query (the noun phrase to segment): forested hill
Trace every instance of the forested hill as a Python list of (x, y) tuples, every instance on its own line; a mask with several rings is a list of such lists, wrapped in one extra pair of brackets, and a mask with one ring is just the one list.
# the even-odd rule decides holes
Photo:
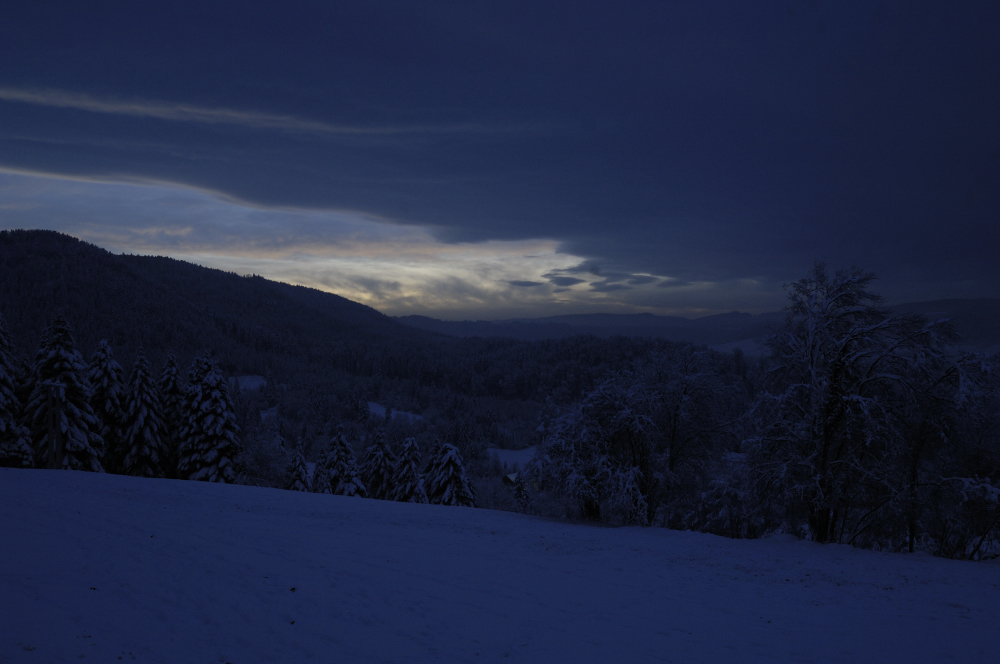
[(541, 402), (550, 397), (562, 403), (578, 398), (610, 372), (672, 345), (662, 340), (581, 337), (552, 341), (529, 342), (506, 339), (458, 339), (404, 325), (366, 306), (326, 292), (202, 267), (166, 257), (117, 255), (56, 231), (0, 231), (0, 309), (15, 347), (27, 359), (32, 358), (46, 326), (60, 313), (72, 324), (77, 346), (87, 358), (101, 339), (108, 339), (118, 360), (127, 368), (141, 346), (155, 366), (171, 351), (182, 365), (209, 349), (227, 375), (272, 373), (280, 382), (339, 393), (348, 388), (394, 408), (422, 412), (431, 402), (455, 402), (444, 394)]
[(30, 357), (46, 326), (60, 313), (73, 325), (78, 345), (86, 353), (105, 337), (127, 363), (141, 346), (154, 358), (171, 351), (184, 358), (211, 349), (228, 372), (261, 373), (275, 365), (306, 362), (358, 372), (363, 364), (383, 359), (388, 346), (404, 352), (408, 346), (425, 344), (433, 335), (401, 325), (371, 308), (330, 293), (203, 267), (165, 257), (117, 255), (56, 231), (0, 231), (0, 308), (16, 346)]

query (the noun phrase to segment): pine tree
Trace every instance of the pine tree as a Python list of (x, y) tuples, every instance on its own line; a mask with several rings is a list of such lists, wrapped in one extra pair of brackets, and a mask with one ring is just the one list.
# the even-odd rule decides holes
[(467, 478), (462, 458), (457, 448), (449, 444), (439, 444), (434, 448), (427, 472), (427, 493), (430, 502), (434, 504), (475, 507), (475, 494), (473, 486)]
[(103, 466), (107, 472), (122, 473), (125, 452), (122, 442), (124, 411), (122, 388), (123, 370), (114, 358), (107, 340), (101, 340), (89, 364), (88, 378), (91, 388), (90, 404), (100, 423), (100, 434), (105, 444)]
[(285, 488), (289, 490), (307, 492), (311, 491), (308, 469), (303, 455), (301, 449), (294, 449), (291, 463), (288, 470), (288, 481)]
[(335, 462), (335, 452), (331, 447), (317, 462), (313, 474), (312, 487), (312, 491), (318, 493), (329, 494), (333, 494), (334, 484), (331, 477), (332, 466)]
[(183, 411), (186, 421), (180, 435), (178, 473), (181, 479), (233, 483), (237, 480), (233, 463), (240, 451), (236, 437), (238, 431), (226, 381), (213, 361), (207, 356), (195, 359), (189, 372), (189, 384), (184, 402)]
[(23, 408), (17, 393), (17, 368), (15, 364), (5, 324), (0, 316), (0, 467), (31, 467), (34, 463), (34, 454), (31, 447), (29, 430), (20, 423)]
[(56, 430), (62, 442), (63, 457), (61, 468), (103, 472), (101, 460), (105, 446), (99, 432), (100, 423), (90, 407), (90, 387), (86, 377), (87, 366), (74, 344), (71, 326), (61, 317), (57, 317), (47, 330), (36, 354), (34, 372), (34, 383), (29, 402), (25, 410), (25, 418), (35, 450), (35, 462), (38, 467), (50, 467), (50, 404), (55, 404), (58, 420)]
[(377, 431), (371, 445), (366, 449), (364, 462), (361, 471), (361, 477), (367, 488), (369, 497), (391, 501), (393, 493), (393, 477), (395, 472), (396, 460), (386, 441), (385, 436), (381, 431)]
[(327, 466), (329, 470), (329, 479), (332, 493), (336, 495), (366, 497), (367, 493), (366, 487), (359, 474), (355, 455), (344, 435), (342, 430), (339, 426), (331, 444), (331, 459)]
[(399, 460), (393, 479), (394, 492), (393, 499), (400, 502), (421, 503), (427, 503), (428, 499), (425, 491), (423, 479), (419, 473), (420, 453), (416, 440), (412, 437), (404, 440), (400, 451)]
[(172, 354), (168, 356), (159, 380), (158, 387), (160, 399), (160, 409), (163, 425), (161, 437), (164, 445), (165, 455), (161, 462), (165, 477), (176, 478), (180, 443), (180, 432), (184, 423), (182, 413), (185, 390), (175, 358)]
[(164, 428), (160, 411), (159, 394), (151, 373), (148, 361), (141, 351), (133, 366), (129, 382), (123, 430), (122, 447), (124, 454), (121, 471), (131, 476), (161, 477), (165, 475), (163, 466), (167, 456), (167, 450), (163, 440)]

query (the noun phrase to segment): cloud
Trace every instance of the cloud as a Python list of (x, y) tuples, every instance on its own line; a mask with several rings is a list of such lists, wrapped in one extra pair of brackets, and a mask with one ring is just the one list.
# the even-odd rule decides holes
[(601, 275), (601, 268), (596, 262), (590, 261), (584, 261), (577, 265), (562, 271), (566, 273), (585, 273), (597, 276)]
[(490, 131), (485, 127), (473, 124), (377, 126), (340, 125), (300, 118), (293, 116), (223, 108), (209, 108), (179, 103), (147, 101), (126, 101), (58, 90), (35, 90), (0, 87), (0, 100), (59, 108), (64, 108), (96, 113), (194, 123), (231, 125), (255, 129), (271, 129), (321, 135), (376, 135), (426, 133), (461, 133)]
[(590, 284), (590, 289), (595, 292), (606, 293), (610, 293), (614, 292), (632, 290), (634, 287), (623, 284), (611, 282), (606, 280), (599, 282), (594, 282)]
[(570, 287), (580, 283), (584, 283), (584, 280), (579, 278), (562, 276), (556, 276), (542, 275), (548, 277), (549, 282), (560, 287)]
[(691, 285), (693, 282), (688, 280), (673, 278), (667, 278), (657, 283), (655, 287), (668, 289), (671, 288), (677, 288)]
[(544, 282), (531, 281), (517, 280), (510, 280), (506, 282), (513, 286), (523, 288), (528, 288), (533, 287), (540, 286), (544, 285)]
[(634, 275), (627, 280), (630, 285), (642, 285), (654, 283), (660, 280), (659, 278), (654, 276), (648, 275)]

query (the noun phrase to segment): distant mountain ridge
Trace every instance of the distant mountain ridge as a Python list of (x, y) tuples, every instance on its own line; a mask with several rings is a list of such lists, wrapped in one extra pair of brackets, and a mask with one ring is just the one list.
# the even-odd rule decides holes
[(757, 315), (738, 312), (732, 312), (694, 319), (672, 316), (661, 316), (648, 313), (630, 314), (611, 314), (607, 313), (563, 315), (537, 318), (525, 318), (494, 321), (445, 321), (422, 316), (405, 316), (395, 318), (401, 323), (429, 331), (461, 337), (503, 337), (526, 340), (557, 339), (580, 335), (591, 335), (602, 338), (615, 336), (647, 337), (712, 346), (730, 345), (742, 341), (758, 339), (779, 326), (785, 320), (782, 312)]
[[(676, 316), (662, 316), (649, 313), (629, 314), (597, 313), (485, 321), (448, 321), (415, 315), (396, 317), (399, 322), (417, 328), (458, 337), (504, 337), (525, 340), (557, 339), (578, 335), (644, 337), (651, 337), (710, 346), (724, 351), (736, 346), (752, 347), (765, 335), (781, 327), (785, 319), (785, 312), (772, 312), (755, 315), (736, 311), (692, 319)], [(1000, 351), (1000, 299), (959, 299), (904, 303), (890, 307), (894, 312), (920, 314), (932, 320), (949, 318), (961, 337), (962, 345), (971, 349), (993, 352)]]
[(988, 298), (954, 299), (904, 303), (892, 307), (896, 311), (902, 313), (913, 313), (920, 314), (932, 320), (946, 318), (950, 320), (961, 337), (961, 342), (964, 346), (993, 353), (1000, 352), (1000, 299)]

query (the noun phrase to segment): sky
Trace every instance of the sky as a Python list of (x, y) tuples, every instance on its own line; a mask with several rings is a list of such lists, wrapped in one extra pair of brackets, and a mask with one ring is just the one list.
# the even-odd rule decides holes
[(716, 1), (684, 2), (229, 3), (204, 1), (160, 3), (5, 3), (0, 6), (0, 228), (54, 228), (117, 252), (164, 254), (201, 264), (330, 290), (390, 313), (486, 319), (604, 311), (699, 315), (731, 311), (769, 312), (783, 306), (783, 284), (803, 277), (817, 260), (876, 271), (879, 289), (891, 302), (1000, 295), (1000, 4), (987, 2)]

